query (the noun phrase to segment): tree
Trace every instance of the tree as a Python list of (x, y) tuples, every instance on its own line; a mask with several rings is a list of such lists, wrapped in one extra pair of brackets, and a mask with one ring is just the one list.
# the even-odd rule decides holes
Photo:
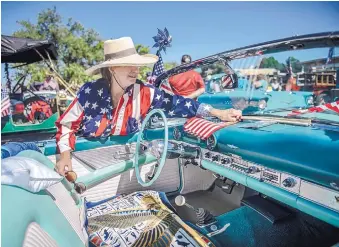
[[(38, 14), (36, 25), (28, 21), (17, 21), (21, 26), (21, 28), (13, 34), (13, 36), (26, 38), (39, 39), (48, 39), (55, 43), (58, 53), (58, 59), (56, 62), (56, 67), (58, 71), (69, 84), (80, 84), (89, 80), (93, 79), (85, 74), (85, 70), (89, 67), (103, 60), (103, 42), (99, 37), (98, 33), (91, 29), (85, 29), (80, 23), (69, 18), (66, 25), (64, 24), (62, 18), (57, 12), (55, 7), (52, 9), (48, 9), (43, 11)], [(31, 75), (31, 81), (44, 81), (49, 70), (43, 62), (38, 63), (23, 67), (17, 71), (17, 74), (27, 73)]]
[[(96, 78), (85, 75), (85, 70), (90, 67), (104, 60), (103, 47), (103, 41), (95, 30), (86, 28), (80, 23), (69, 18), (65, 24), (62, 17), (58, 14), (56, 8), (45, 10), (39, 13), (36, 24), (24, 20), (18, 21), (21, 27), (18, 31), (14, 32), (13, 36), (18, 37), (37, 39), (48, 39), (54, 42), (57, 48), (58, 54), (58, 59), (56, 62), (56, 68), (66, 82), (72, 85), (78, 85)], [(31, 82), (38, 81), (44, 81), (49, 70), (47, 66), (42, 62), (22, 67), (16, 71), (16, 78), (21, 74), (31, 74)], [(142, 55), (149, 53), (149, 47), (137, 43), (136, 48), (137, 52)], [(146, 80), (146, 73), (152, 68), (142, 68), (141, 71), (140, 79)], [(171, 64), (164, 65), (168, 68), (171, 67)]]
[(270, 58), (263, 58), (260, 65), (260, 68), (272, 68), (276, 69), (280, 71), (285, 71), (286, 69), (284, 68), (286, 68), (284, 64), (280, 63), (273, 57), (268, 57)]
[[(260, 68), (273, 68), (277, 69), (282, 72), (286, 72), (286, 66), (288, 59), (287, 59), (285, 64), (283, 63), (279, 63), (274, 57), (271, 57), (267, 58), (263, 58), (263, 59), (260, 65)], [(302, 70), (302, 66), (300, 61), (297, 59), (293, 57), (291, 57), (290, 56), (292, 69), (294, 73), (300, 72)]]
[(302, 66), (301, 62), (297, 59), (293, 57), (290, 57), (291, 64), (293, 73), (297, 73), (302, 71)]
[(218, 74), (225, 73), (225, 68), (227, 67), (221, 63), (217, 62), (212, 64), (206, 65), (204, 65), (200, 67), (201, 71), (201, 73), (203, 76), (207, 76), (208, 73), (214, 74)]

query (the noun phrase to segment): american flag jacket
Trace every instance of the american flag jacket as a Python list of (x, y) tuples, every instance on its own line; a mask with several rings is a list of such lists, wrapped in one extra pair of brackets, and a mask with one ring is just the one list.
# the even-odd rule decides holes
[(138, 131), (142, 121), (150, 110), (155, 109), (162, 109), (167, 117), (180, 117), (189, 118), (197, 116), (200, 117), (209, 116), (210, 106), (181, 96), (169, 94), (157, 88), (150, 84), (145, 84), (139, 81), (128, 87), (123, 95), (120, 99), (117, 106), (113, 110), (111, 96), (108, 84), (103, 78), (96, 81), (85, 83), (78, 92), (77, 96), (69, 106), (62, 116), (56, 122), (57, 132), (56, 139), (58, 151), (63, 152), (69, 150), (74, 150), (75, 147), (76, 135), (87, 137), (107, 137), (110, 135), (127, 135)]

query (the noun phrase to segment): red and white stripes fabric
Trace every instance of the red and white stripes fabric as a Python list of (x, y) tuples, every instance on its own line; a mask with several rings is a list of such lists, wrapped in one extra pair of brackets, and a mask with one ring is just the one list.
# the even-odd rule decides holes
[(75, 134), (79, 128), (81, 122), (84, 116), (84, 110), (80, 103), (79, 103), (77, 97), (71, 104), (61, 117), (55, 122), (56, 125), (58, 130), (56, 135), (57, 147), (59, 152), (63, 152), (72, 149), (74, 150), (76, 139)]
[(9, 96), (5, 96), (5, 97), (1, 99), (1, 117), (4, 117), (10, 114), (10, 100)]
[(290, 116), (302, 114), (308, 113), (319, 112), (329, 111), (333, 111), (339, 114), (339, 101), (335, 101), (337, 102), (328, 103), (323, 105), (312, 107), (308, 109), (302, 110), (294, 110), (291, 114), (287, 114)]
[(171, 95), (174, 95), (174, 93), (172, 89), (170, 83), (169, 85), (168, 81), (165, 81), (161, 83), (160, 88), (162, 90), (167, 93)]
[(207, 139), (210, 136), (215, 132), (223, 128), (232, 124), (234, 123), (226, 122), (215, 123), (208, 120), (196, 117), (190, 119), (185, 123), (184, 127), (184, 131), (188, 133), (198, 137), (203, 140)]

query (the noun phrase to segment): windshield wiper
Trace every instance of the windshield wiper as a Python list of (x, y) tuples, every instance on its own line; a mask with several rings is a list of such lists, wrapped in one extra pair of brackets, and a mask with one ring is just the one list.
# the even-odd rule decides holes
[(243, 117), (244, 120), (265, 121), (275, 121), (280, 123), (293, 124), (307, 126), (311, 126), (317, 127), (320, 125), (330, 125), (335, 127), (339, 127), (339, 122), (331, 120), (322, 119), (316, 118), (305, 118), (301, 116), (303, 115), (282, 116), (277, 116), (273, 114), (244, 114)]
[(270, 110), (262, 111), (262, 113), (274, 113), (286, 111), (299, 110), (305, 110), (308, 108), (302, 107), (290, 107), (288, 108), (279, 108)]
[(259, 115), (253, 114), (255, 115), (250, 114), (246, 114), (242, 116), (243, 121), (244, 120), (263, 121), (268, 121), (286, 124), (296, 125), (303, 126), (309, 126), (312, 124), (311, 119), (307, 119), (298, 117), (292, 117), (292, 118), (288, 116), (279, 116), (268, 114), (263, 114)]
[(280, 116), (279, 115), (271, 114), (271, 112), (267, 113), (263, 112), (255, 112), (251, 113), (243, 114), (243, 116), (256, 116), (260, 117), (260, 116), (264, 117), (281, 118), (292, 119), (290, 118), (295, 119), (306, 119), (304, 118), (303, 118), (299, 115)]
[(331, 120), (321, 119), (317, 118), (313, 118), (312, 120), (312, 124), (322, 124), (335, 126), (339, 127), (339, 122)]

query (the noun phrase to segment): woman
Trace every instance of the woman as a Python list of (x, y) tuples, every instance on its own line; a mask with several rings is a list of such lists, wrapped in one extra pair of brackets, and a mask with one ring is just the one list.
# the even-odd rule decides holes
[(265, 91), (263, 92), (267, 91), (268, 85), (267, 81), (265, 79), (264, 75), (260, 74), (256, 76), (258, 77), (257, 78), (255, 82), (253, 82), (254, 89), (256, 90)]
[(86, 137), (106, 137), (110, 135), (125, 135), (139, 131), (138, 130), (142, 120), (150, 110), (157, 108), (163, 110), (168, 117), (177, 117), (212, 116), (217, 117), (224, 121), (238, 121), (241, 117), (241, 111), (233, 110), (222, 110), (214, 109), (208, 105), (199, 103), (193, 100), (176, 95), (170, 95), (149, 84), (144, 84), (136, 79), (139, 72), (139, 67), (153, 64), (158, 61), (158, 57), (153, 55), (145, 55), (141, 56), (137, 54), (134, 44), (131, 38), (126, 37), (114, 40), (109, 40), (104, 43), (104, 47), (105, 61), (85, 71), (90, 75), (95, 75), (101, 73), (102, 78), (93, 82), (85, 83), (79, 91), (77, 97), (70, 105), (63, 115), (55, 122), (58, 129), (56, 138), (58, 151), (60, 152), (60, 160), (57, 162), (56, 169), (61, 175), (65, 175), (65, 172), (72, 170), (71, 157), (70, 153), (75, 147), (76, 133)]

